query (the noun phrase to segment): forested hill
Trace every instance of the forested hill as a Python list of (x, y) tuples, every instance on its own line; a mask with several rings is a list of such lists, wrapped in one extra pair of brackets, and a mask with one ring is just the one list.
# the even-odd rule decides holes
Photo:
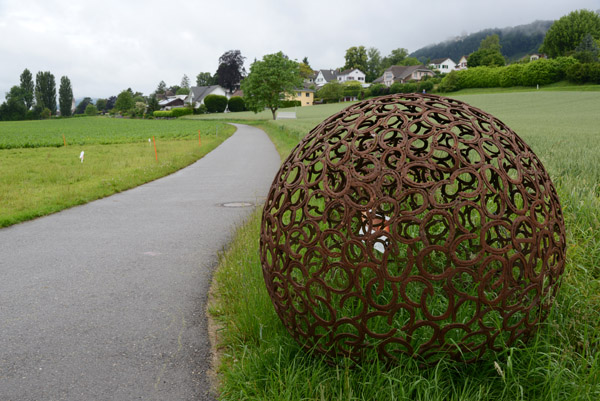
[(536, 21), (529, 24), (500, 29), (496, 28), (483, 30), (472, 34), (433, 45), (429, 45), (414, 52), (409, 56), (415, 57), (424, 62), (428, 59), (433, 59), (446, 57), (450, 57), (454, 62), (458, 62), (463, 55), (467, 56), (479, 48), (480, 43), (487, 35), (498, 34), (500, 39), (501, 49), (502, 54), (510, 61), (517, 60), (525, 55), (537, 52), (543, 41), (546, 33), (554, 21)]

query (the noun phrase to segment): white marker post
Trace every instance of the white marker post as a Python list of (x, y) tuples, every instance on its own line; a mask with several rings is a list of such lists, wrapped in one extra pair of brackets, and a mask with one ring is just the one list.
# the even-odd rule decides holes
[(84, 151), (81, 151), (79, 158), (80, 158), (81, 162), (82, 164), (84, 160)]

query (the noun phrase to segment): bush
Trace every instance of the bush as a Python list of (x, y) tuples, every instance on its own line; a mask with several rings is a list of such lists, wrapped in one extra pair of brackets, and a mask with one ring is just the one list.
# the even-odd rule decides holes
[(193, 110), (190, 108), (173, 108), (171, 111), (173, 117), (181, 117), (181, 116), (193, 114)]
[(240, 112), (245, 110), (245, 106), (243, 97), (238, 96), (234, 96), (229, 99), (228, 104), (228, 108), (230, 112)]
[(40, 116), (40, 118), (43, 119), (49, 119), (51, 116), (51, 110), (49, 108), (45, 108), (41, 111)]
[(389, 93), (392, 94), (400, 93), (404, 93), (406, 92), (403, 84), (399, 82), (394, 82), (389, 88)]
[(434, 87), (434, 81), (432, 80), (423, 80), (418, 83), (418, 91), (421, 92), (424, 90), (427, 92), (430, 92)]
[(157, 118), (169, 118), (173, 117), (172, 111), (168, 110), (170, 111), (155, 111), (153, 112), (153, 116)]
[(569, 67), (570, 66), (578, 62), (572, 57), (560, 57), (555, 59), (540, 59), (526, 64), (523, 73), (523, 86), (529, 86), (544, 85), (560, 81), (566, 77), (566, 72)]
[(205, 97), (204, 102), (208, 111), (208, 112), (212, 113), (217, 112), (221, 113), (224, 112), (227, 106), (228, 100), (226, 96), (216, 95), (212, 94)]
[(207, 108), (205, 104), (201, 104), (198, 108), (194, 109), (194, 114), (207, 114), (208, 112)]
[(91, 103), (87, 105), (85, 109), (85, 115), (90, 116), (96, 116), (98, 113), (97, 107)]
[(371, 97), (383, 95), (382, 94), (383, 90), (388, 88), (383, 84), (374, 84), (370, 86), (368, 90), (368, 96), (373, 96)]
[(593, 83), (600, 84), (600, 63), (578, 63), (570, 65), (567, 69), (566, 74), (566, 78), (571, 82), (579, 84), (588, 83)]
[(441, 81), (438, 88), (440, 92), (449, 92), (456, 91), (461, 89), (459, 79), (459, 71), (452, 71), (446, 75)]
[(507, 66), (500, 71), (499, 81), (500, 87), (504, 87), (523, 86), (523, 80), (522, 78), (524, 69), (526, 68), (525, 64), (512, 64)]
[(288, 108), (301, 106), (301, 101), (295, 100), (285, 100), (281, 102), (281, 108)]

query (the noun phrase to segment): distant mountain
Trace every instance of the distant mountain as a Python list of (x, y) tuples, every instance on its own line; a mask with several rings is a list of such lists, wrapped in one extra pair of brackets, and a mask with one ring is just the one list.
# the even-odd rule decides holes
[(430, 59), (449, 57), (456, 62), (464, 55), (466, 56), (478, 49), (482, 39), (489, 35), (498, 34), (500, 41), (502, 54), (510, 61), (514, 61), (528, 54), (536, 53), (543, 42), (546, 33), (554, 21), (543, 21), (539, 20), (529, 24), (512, 27), (487, 29), (464, 36), (455, 38), (444, 42), (424, 47), (413, 52), (410, 56), (415, 57), (424, 62)]

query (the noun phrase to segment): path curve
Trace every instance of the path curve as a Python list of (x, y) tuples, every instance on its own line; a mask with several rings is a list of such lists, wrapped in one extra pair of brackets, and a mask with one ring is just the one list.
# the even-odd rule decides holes
[(276, 149), (263, 131), (237, 124), (237, 132), (198, 162), (171, 175), (122, 193), (49, 216), (0, 230), (0, 400), (211, 400), (206, 373), (209, 369), (210, 351), (205, 314), (207, 294), (217, 253), (225, 247), (235, 228), (253, 209), (222, 207), (225, 202), (262, 203), (280, 163)]

